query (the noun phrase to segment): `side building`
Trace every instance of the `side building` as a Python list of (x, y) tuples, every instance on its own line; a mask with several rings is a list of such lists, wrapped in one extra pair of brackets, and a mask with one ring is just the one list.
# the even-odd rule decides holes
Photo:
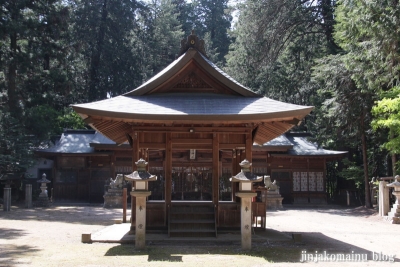
[[(115, 178), (117, 174), (132, 174), (132, 148), (128, 143), (118, 144), (94, 130), (66, 130), (53, 147), (37, 150), (35, 154), (45, 161), (54, 162), (47, 171), (47, 177), (51, 180), (52, 192), (52, 198), (54, 202), (70, 202), (99, 203), (103, 202), (103, 196), (111, 178)], [(345, 156), (347, 152), (327, 150), (318, 147), (308, 140), (309, 134), (288, 132), (262, 145), (254, 144), (252, 151), (253, 159), (252, 172), (258, 175), (270, 175), (272, 180), (276, 180), (283, 198), (283, 204), (327, 203), (327, 162), (339, 160)], [(204, 151), (189, 150), (185, 153), (177, 153), (173, 155), (173, 161), (189, 161), (197, 164), (173, 168), (173, 187), (170, 198), (175, 201), (186, 200), (211, 200), (211, 190), (207, 190), (207, 178), (210, 174), (208, 168), (203, 168), (201, 163), (209, 157)], [(164, 167), (165, 163), (162, 151), (149, 149), (144, 154), (150, 163), (149, 172), (158, 176), (159, 180), (150, 184), (152, 193), (148, 201), (165, 201)], [(219, 201), (235, 201), (234, 190), (229, 179), (235, 174), (232, 167), (232, 152), (227, 150), (228, 156), (221, 151), (220, 177), (219, 182)], [(239, 153), (235, 153), (234, 157), (245, 158)]]

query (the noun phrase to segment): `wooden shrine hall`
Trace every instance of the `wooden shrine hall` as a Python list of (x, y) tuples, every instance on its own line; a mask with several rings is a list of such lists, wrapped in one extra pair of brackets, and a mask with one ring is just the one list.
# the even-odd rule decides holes
[[(171, 236), (199, 236), (216, 235), (217, 229), (240, 226), (240, 211), (235, 193), (239, 190), (237, 184), (226, 186), (227, 180), (221, 177), (231, 177), (241, 171), (239, 163), (245, 159), (252, 163), (252, 143), (263, 144), (283, 134), (296, 125), (311, 111), (313, 107), (296, 105), (277, 101), (258, 95), (237, 82), (208, 60), (204, 48), (204, 42), (193, 33), (181, 42), (180, 56), (162, 71), (137, 88), (120, 96), (91, 103), (73, 105), (73, 109), (94, 129), (103, 135), (121, 145), (128, 142), (132, 149), (132, 167), (136, 170), (135, 162), (142, 158), (148, 162), (147, 170), (158, 177), (157, 181), (149, 182), (149, 191), (160, 196), (157, 201), (147, 201), (146, 229), (167, 229)], [(131, 228), (135, 230), (136, 222), (133, 197)], [(221, 187), (229, 187), (229, 190), (221, 190)], [(162, 188), (158, 192), (153, 188)]]

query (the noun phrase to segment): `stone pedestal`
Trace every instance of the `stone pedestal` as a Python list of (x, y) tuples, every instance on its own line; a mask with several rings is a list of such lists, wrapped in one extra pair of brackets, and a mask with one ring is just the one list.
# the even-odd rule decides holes
[[(392, 208), (388, 214), (388, 218), (391, 222), (393, 224), (400, 224), (400, 204), (396, 201), (395, 205), (394, 203)], [(399, 196), (400, 198), (400, 194), (399, 192)]]
[(239, 191), (235, 195), (241, 199), (241, 242), (243, 250), (251, 250), (252, 217), (252, 198), (257, 196), (257, 193), (253, 192), (253, 182), (261, 182), (263, 178), (262, 176), (258, 176), (250, 172), (251, 163), (245, 159), (239, 164), (242, 169), (238, 174), (229, 179), (230, 181), (239, 183)]
[(103, 197), (104, 199), (104, 203), (103, 207), (106, 208), (122, 208), (124, 199), (123, 198), (123, 189), (121, 188), (116, 188), (114, 189), (110, 187)]
[(3, 191), (3, 211), (10, 211), (11, 203), (11, 189), (7, 184)]
[(33, 207), (32, 202), (32, 185), (30, 184), (26, 184), (25, 191), (25, 208), (29, 209)]
[(248, 192), (237, 192), (235, 195), (240, 198), (241, 198), (241, 239), (242, 249), (245, 250), (250, 250), (252, 245), (252, 240), (251, 236), (252, 232), (252, 198), (256, 196), (257, 195), (256, 193)]
[(274, 210), (281, 209), (283, 208), (282, 203), (283, 197), (278, 193), (280, 192), (269, 190), (271, 191), (267, 191), (266, 201), (267, 207), (267, 209)]
[[(132, 174), (124, 176), (125, 180), (135, 182), (135, 187), (131, 189), (134, 190), (130, 193), (132, 197), (132, 203), (135, 203), (135, 221), (131, 219), (131, 231), (135, 228), (135, 247), (141, 249), (145, 247), (146, 227), (146, 198), (152, 194), (148, 189), (148, 182), (157, 180), (156, 176), (151, 174), (146, 171), (146, 167), (148, 163), (143, 159), (139, 159), (139, 161), (134, 163), (137, 165), (137, 171), (134, 171)], [(132, 213), (134, 208), (132, 204)]]
[(390, 211), (389, 213), (388, 211), (388, 220), (390, 220), (392, 224), (400, 224), (400, 191), (394, 191), (392, 194), (396, 197), (396, 201), (393, 205)]
[(117, 174), (116, 178), (114, 180), (110, 177), (109, 184), (109, 185), (105, 186), (108, 188), (107, 191), (103, 197), (104, 199), (104, 203), (103, 207), (106, 208), (122, 208), (123, 206), (124, 201), (126, 202), (126, 197), (124, 200), (123, 196), (123, 189), (125, 185), (124, 176), (121, 174)]
[(46, 175), (44, 172), (41, 179), (36, 182), (41, 183), (40, 190), (41, 188), (41, 192), (39, 196), (37, 201), (36, 201), (35, 205), (39, 207), (48, 207), (49, 205), (49, 201), (47, 187), (47, 183), (50, 183), (50, 181), (46, 179)]
[(380, 181), (379, 184), (379, 195), (378, 199), (379, 205), (379, 215), (383, 217), (388, 215), (389, 207), (389, 189), (387, 186), (387, 182), (383, 181)]
[(35, 202), (35, 206), (38, 207), (49, 207), (50, 205), (49, 198), (47, 197), (43, 197), (39, 196), (39, 197)]
[(40, 188), (42, 191), (39, 196), (35, 203), (35, 206), (38, 207), (46, 207), (50, 206), (49, 198), (47, 194), (47, 187), (46, 183), (42, 183), (42, 186), (41, 184)]
[(131, 191), (131, 196), (136, 198), (136, 218), (135, 239), (135, 247), (140, 249), (145, 247), (146, 235), (146, 198), (151, 195), (151, 191)]
[(396, 200), (392, 208), (388, 214), (388, 219), (392, 221), (390, 222), (393, 224), (400, 224), (400, 176), (396, 175), (395, 180), (394, 182), (387, 185), (389, 187), (394, 187), (394, 190), (392, 194), (396, 197)]

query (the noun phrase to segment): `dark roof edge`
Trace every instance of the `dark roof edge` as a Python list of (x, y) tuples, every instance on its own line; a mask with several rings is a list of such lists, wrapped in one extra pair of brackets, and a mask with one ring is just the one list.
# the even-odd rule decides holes
[(286, 132), (285, 134), (286, 136), (297, 137), (312, 137), (312, 134), (308, 132), (293, 132), (289, 131), (291, 132)]
[(287, 151), (293, 148), (293, 145), (267, 145), (265, 146), (253, 145), (253, 151)]
[(98, 152), (96, 151), (92, 153), (78, 153), (80, 152), (74, 153), (55, 152), (39, 151), (34, 151), (35, 156), (36, 155), (45, 157), (46, 156), (57, 156), (61, 155), (66, 156), (74, 156), (78, 155), (81, 156), (108, 156), (114, 154), (114, 152)]
[(331, 158), (329, 159), (343, 158), (349, 152), (339, 152), (335, 154), (317, 155), (300, 155), (286, 154), (282, 154), (270, 153), (271, 158), (272, 157), (289, 158)]
[(95, 134), (96, 131), (92, 129), (65, 129), (63, 133), (64, 134)]

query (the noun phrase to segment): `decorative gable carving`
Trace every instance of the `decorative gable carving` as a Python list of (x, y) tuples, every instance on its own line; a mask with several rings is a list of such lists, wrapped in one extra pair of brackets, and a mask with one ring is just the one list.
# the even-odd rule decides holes
[(184, 54), (189, 48), (193, 48), (200, 52), (201, 53), (206, 57), (207, 57), (205, 50), (205, 44), (204, 40), (200, 39), (195, 35), (194, 31), (193, 29), (191, 35), (188, 36), (187, 39), (183, 39), (181, 40), (180, 55)]
[(213, 88), (201, 78), (196, 75), (196, 74), (192, 72), (181, 80), (178, 84), (177, 84), (172, 88)]

